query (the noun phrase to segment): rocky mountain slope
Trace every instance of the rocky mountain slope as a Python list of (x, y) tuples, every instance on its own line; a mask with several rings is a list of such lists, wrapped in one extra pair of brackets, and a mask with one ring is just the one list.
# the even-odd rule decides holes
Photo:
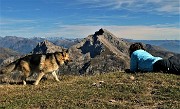
[(62, 47), (54, 45), (54, 44), (46, 40), (45, 41), (38, 43), (36, 47), (35, 47), (31, 53), (36, 54), (40, 54), (53, 53), (57, 51), (61, 52), (62, 51)]
[(111, 71), (117, 71), (122, 70), (128, 67), (129, 66), (129, 62), (126, 61), (129, 60), (128, 53), (128, 43), (124, 41), (119, 39), (116, 37), (111, 33), (104, 29), (101, 29), (98, 31), (94, 33), (96, 34), (90, 35), (77, 44), (69, 48), (71, 59), (72, 57), (73, 62), (69, 64), (69, 66), (62, 68), (63, 73), (73, 73), (77, 74), (78, 73), (82, 74), (86, 74), (103, 73)]
[(144, 44), (145, 49), (150, 53), (155, 56), (161, 57), (166, 59), (172, 56), (177, 56), (178, 54), (179, 53), (174, 53), (166, 50), (163, 48), (158, 46), (154, 46), (149, 44)]
[(14, 36), (8, 36), (4, 37), (1, 37), (0, 40), (0, 47), (9, 48), (17, 52), (19, 52), (25, 54), (26, 54), (32, 51), (33, 48), (37, 45), (38, 41), (39, 40), (35, 41), (37, 40), (32, 40), (27, 38), (23, 38)]
[[(13, 57), (17, 57), (21, 55), (21, 54), (10, 49), (6, 48), (4, 48), (0, 47), (0, 64), (5, 60), (7, 59), (7, 61), (11, 61), (11, 60), (15, 58)], [(9, 60), (6, 58), (10, 58), (11, 56), (11, 59)]]

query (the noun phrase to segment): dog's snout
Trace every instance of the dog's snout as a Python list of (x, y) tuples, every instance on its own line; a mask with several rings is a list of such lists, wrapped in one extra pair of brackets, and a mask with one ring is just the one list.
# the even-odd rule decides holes
[(66, 60), (64, 62), (66, 66), (68, 64), (68, 60)]
[(70, 60), (67, 61), (72, 62), (74, 61), (70, 59)]

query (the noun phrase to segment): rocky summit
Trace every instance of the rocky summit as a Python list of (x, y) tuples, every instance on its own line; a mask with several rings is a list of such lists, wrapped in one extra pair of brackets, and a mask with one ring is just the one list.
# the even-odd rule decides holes
[(36, 54), (40, 54), (53, 53), (57, 51), (61, 52), (63, 48), (59, 46), (57, 46), (50, 42), (46, 40), (45, 41), (38, 43), (38, 44), (33, 50), (31, 53)]
[(69, 73), (82, 74), (86, 74), (103, 73), (113, 71), (118, 71), (123, 70), (129, 66), (129, 58), (128, 53), (129, 43), (118, 38), (108, 31), (104, 29), (100, 29), (100, 30), (96, 32), (92, 35), (90, 35), (77, 44), (69, 48), (70, 55), (73, 61), (67, 66), (62, 66), (64, 67), (60, 69), (61, 72), (59, 73)]

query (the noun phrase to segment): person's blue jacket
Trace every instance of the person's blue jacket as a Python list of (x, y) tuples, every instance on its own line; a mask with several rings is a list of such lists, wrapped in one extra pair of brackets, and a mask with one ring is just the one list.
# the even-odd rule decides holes
[(130, 66), (130, 71), (136, 72), (136, 71), (151, 72), (153, 71), (153, 64), (157, 61), (163, 59), (160, 57), (155, 57), (153, 56), (149, 53), (141, 49), (139, 50), (134, 51), (131, 55)]

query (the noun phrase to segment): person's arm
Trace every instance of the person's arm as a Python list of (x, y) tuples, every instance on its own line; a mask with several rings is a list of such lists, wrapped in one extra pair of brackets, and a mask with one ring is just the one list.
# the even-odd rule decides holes
[(130, 71), (135, 72), (138, 70), (138, 60), (136, 55), (132, 54), (131, 56), (130, 63)]

